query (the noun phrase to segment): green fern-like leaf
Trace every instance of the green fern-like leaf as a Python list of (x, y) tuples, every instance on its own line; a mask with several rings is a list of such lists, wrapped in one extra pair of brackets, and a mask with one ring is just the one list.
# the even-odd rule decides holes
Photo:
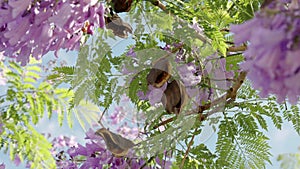
[(10, 157), (13, 160), (17, 155), (22, 161), (25, 160), (31, 163), (31, 168), (55, 168), (55, 162), (50, 152), (51, 144), (30, 125), (32, 124), (37, 124), (46, 112), (50, 118), (54, 110), (59, 116), (59, 122), (62, 123), (64, 115), (68, 110), (68, 102), (73, 93), (66, 89), (58, 88), (55, 89), (51, 84), (46, 81), (42, 82), (38, 79), (41, 79), (40, 73), (41, 69), (38, 65), (28, 65), (24, 68), (13, 62), (10, 62), (7, 68), (6, 77), (8, 79), (7, 86), (8, 88), (6, 94), (2, 96), (1, 101), (3, 104), (9, 106), (1, 106), (1, 113), (0, 120), (4, 125), (4, 132), (1, 133), (0, 148), (9, 151)]
[(253, 130), (253, 128), (249, 130), (248, 128), (242, 128), (250, 125), (243, 126), (245, 125), (238, 126), (235, 122), (230, 119), (228, 119), (221, 122), (219, 129), (218, 136), (218, 140), (216, 149), (218, 156), (217, 164), (219, 167), (226, 166), (229, 168), (249, 168), (254, 169), (259, 168), (257, 169), (265, 168), (266, 161), (270, 163), (269, 156), (270, 158), (270, 152), (269, 154), (270, 147), (267, 142), (268, 138), (258, 131)]
[(300, 135), (300, 115), (299, 106), (297, 105), (291, 105), (293, 106), (289, 106), (291, 107), (283, 111), (283, 114), (284, 118), (291, 122), (292, 122), (292, 123), (294, 127), (294, 128), (299, 135)]
[[(205, 169), (207, 168), (212, 169), (216, 168), (215, 163), (215, 159), (216, 157), (217, 156), (210, 152), (210, 151), (204, 144), (200, 144), (200, 145), (193, 147), (190, 150), (184, 165), (183, 168), (186, 169), (194, 168)], [(176, 166), (180, 166), (185, 152), (181, 152), (176, 158)]]

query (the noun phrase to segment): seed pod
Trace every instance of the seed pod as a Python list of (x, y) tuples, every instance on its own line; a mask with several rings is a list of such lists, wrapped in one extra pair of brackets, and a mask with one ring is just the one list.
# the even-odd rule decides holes
[(171, 76), (171, 66), (167, 58), (163, 58), (156, 61), (156, 62), (153, 67), (150, 71), (146, 78), (148, 84), (152, 85), (157, 88), (163, 87), (162, 86), (167, 82)]
[(117, 13), (122, 12), (126, 12), (130, 11), (132, 3), (132, 0), (112, 0), (112, 6), (115, 12)]
[(165, 108), (168, 113), (172, 113), (179, 114), (183, 106), (186, 104), (187, 98), (188, 97), (185, 88), (181, 82), (176, 80), (174, 80), (170, 83), (168, 83), (168, 84), (161, 101)]
[(126, 38), (128, 37), (128, 33), (132, 33), (132, 28), (129, 24), (125, 22), (116, 14), (112, 15), (114, 16), (109, 17), (105, 17), (106, 28), (109, 29), (111, 29), (113, 31), (114, 35), (119, 36), (121, 38)]
[(132, 141), (127, 139), (104, 128), (98, 129), (95, 133), (103, 138), (109, 151), (115, 156), (118, 157), (122, 157), (126, 155), (127, 155), (129, 149), (133, 147), (135, 145)]

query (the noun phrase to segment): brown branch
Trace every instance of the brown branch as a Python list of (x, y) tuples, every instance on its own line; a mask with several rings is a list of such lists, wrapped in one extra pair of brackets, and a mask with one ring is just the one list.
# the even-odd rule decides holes
[(175, 118), (173, 117), (171, 118), (170, 118), (154, 126), (153, 129), (156, 129), (163, 125), (168, 124), (168, 123), (173, 121)]
[(159, 1), (161, 0), (151, 0), (151, 3), (155, 6), (159, 7), (161, 10), (166, 11), (167, 11), (166, 6)]
[[(209, 109), (225, 101), (225, 105), (228, 104), (233, 103), (231, 102), (235, 101), (238, 89), (240, 88), (246, 78), (247, 72), (243, 71), (242, 71), (237, 78), (235, 83), (227, 92), (227, 93), (220, 97), (216, 99), (212, 102), (210, 102), (198, 107), (198, 110), (193, 110), (185, 114), (188, 115), (195, 114), (199, 114), (200, 116), (200, 121), (203, 121), (213, 114), (217, 113), (223, 106), (224, 105), (216, 107), (215, 109), (205, 114), (203, 114), (204, 111)], [(154, 126), (153, 129), (156, 129), (162, 125), (163, 125), (167, 124), (171, 122), (176, 118), (170, 118)]]
[(232, 46), (227, 49), (228, 52), (235, 52), (244, 51), (248, 48), (247, 47), (246, 45), (242, 45), (240, 46)]
[(180, 167), (180, 169), (184, 168), (183, 167), (188, 154), (193, 143), (193, 141), (195, 137), (195, 132), (196, 132), (198, 128), (196, 128), (192, 137), (188, 145), (188, 147), (186, 151), (183, 159), (182, 160)]

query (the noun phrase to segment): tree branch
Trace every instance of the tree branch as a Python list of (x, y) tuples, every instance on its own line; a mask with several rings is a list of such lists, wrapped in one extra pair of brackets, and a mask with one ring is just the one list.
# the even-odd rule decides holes
[(186, 159), (192, 145), (195, 137), (195, 132), (196, 132), (198, 128), (195, 128), (194, 134), (193, 135), (188, 145), (188, 147), (186, 151), (183, 159), (182, 160), (180, 167), (180, 169), (182, 169), (184, 165)]
[(244, 51), (248, 48), (247, 47), (246, 45), (242, 45), (240, 46), (232, 46), (227, 49), (228, 52), (235, 52)]
[[(186, 115), (196, 114), (200, 114), (200, 121), (204, 121), (208, 117), (220, 111), (220, 109), (224, 107), (224, 105), (218, 106), (216, 107), (211, 111), (205, 114), (203, 114), (204, 111), (209, 109), (225, 101), (225, 105), (228, 104), (233, 103), (231, 102), (235, 101), (238, 89), (240, 88), (244, 81), (246, 77), (247, 73), (246, 71), (241, 71), (243, 72), (240, 72), (238, 77), (237, 78), (235, 84), (222, 96), (209, 103), (207, 103), (203, 105), (198, 107), (198, 110), (193, 110), (187, 113)], [(153, 129), (157, 129), (159, 126), (167, 124), (173, 121), (176, 118), (170, 118), (154, 126)]]
[(166, 6), (159, 1), (161, 0), (151, 0), (151, 3), (155, 6), (159, 7), (161, 10), (166, 11), (167, 11)]

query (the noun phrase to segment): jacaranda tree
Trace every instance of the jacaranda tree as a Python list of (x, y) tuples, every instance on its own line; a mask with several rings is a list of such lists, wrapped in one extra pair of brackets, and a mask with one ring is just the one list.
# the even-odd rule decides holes
[[(0, 147), (17, 165), (21, 162), (25, 162), (27, 168), (78, 168), (82, 169), (95, 168), (187, 168), (266, 168), (267, 163), (271, 164), (269, 139), (265, 134), (271, 122), (279, 131), (284, 121), (292, 122), (296, 132), (300, 134), (299, 98), (300, 90), (300, 0), (292, 0), (143, 0), (0, 0), (0, 95)], [(53, 138), (45, 133), (39, 133), (35, 126), (45, 116), (58, 119), (61, 126), (66, 120), (71, 128), (75, 119), (86, 132), (85, 144), (79, 144), (72, 137), (62, 136)], [(40, 62), (47, 53), (54, 52), (54, 62), (61, 57), (60, 50), (77, 51), (76, 64), (56, 66)], [(204, 126), (210, 126), (217, 134), (217, 140), (213, 152), (205, 143), (196, 139), (205, 134)], [(300, 154), (279, 155), (282, 168), (300, 167)], [(0, 168), (6, 168), (3, 163)]]

